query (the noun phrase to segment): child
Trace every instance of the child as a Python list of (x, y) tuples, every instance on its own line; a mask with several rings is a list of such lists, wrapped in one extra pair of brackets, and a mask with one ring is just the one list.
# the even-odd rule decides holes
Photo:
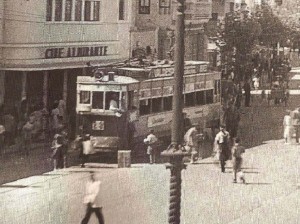
[(242, 153), (246, 152), (244, 147), (239, 145), (241, 139), (237, 138), (235, 140), (235, 143), (232, 148), (232, 156), (233, 172), (234, 176), (233, 183), (237, 183), (237, 173), (241, 174), (240, 175), (240, 179), (245, 185), (245, 179), (241, 168), (243, 160), (242, 157)]

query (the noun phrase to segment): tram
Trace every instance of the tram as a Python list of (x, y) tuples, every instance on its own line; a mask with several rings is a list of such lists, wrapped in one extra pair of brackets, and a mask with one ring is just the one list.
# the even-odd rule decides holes
[[(158, 137), (164, 141), (168, 141), (171, 132), (173, 88), (174, 84), (174, 65), (170, 63), (168, 64), (160, 64), (140, 67), (124, 66), (113, 69), (113, 72), (104, 72), (100, 76), (77, 76), (77, 106), (76, 104), (78, 134), (83, 135), (90, 134), (94, 152), (114, 152), (127, 149), (134, 151), (140, 150), (142, 139), (146, 136), (150, 129), (153, 129)], [(196, 61), (185, 61), (183, 91), (184, 107), (183, 111), (192, 124), (197, 124), (201, 123), (206, 128), (217, 128), (219, 124), (221, 101), (220, 103), (221, 77), (220, 72), (208, 72), (208, 62)], [(113, 99), (118, 108), (111, 108), (111, 103)]]

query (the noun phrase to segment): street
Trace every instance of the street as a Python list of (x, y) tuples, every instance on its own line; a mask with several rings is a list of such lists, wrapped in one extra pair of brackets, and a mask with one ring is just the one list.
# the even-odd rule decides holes
[[(85, 211), (85, 206), (82, 202), (84, 191), (84, 186), (91, 170), (96, 171), (96, 178), (102, 181), (99, 196), (96, 201), (103, 206), (103, 211), (106, 223), (138, 224), (167, 223), (168, 217), (169, 183), (169, 173), (164, 164), (153, 165), (143, 164), (135, 164), (130, 168), (118, 168), (114, 165), (90, 163), (88, 168), (81, 168), (76, 166), (65, 169), (23, 179), (2, 185), (0, 189), (1, 207), (0, 211), (1, 223), (47, 223), (51, 224), (70, 223), (80, 223)], [(244, 158), (244, 168), (247, 185), (232, 183), (232, 174), (231, 163), (227, 164), (226, 173), (221, 173), (217, 164), (210, 158), (199, 161), (193, 165), (188, 165), (186, 170), (182, 172), (182, 186), (181, 219), (183, 224), (208, 223), (300, 223), (299, 212), (300, 208), (299, 181), (300, 174), (299, 159), (299, 145), (284, 145), (282, 140), (265, 142), (257, 147), (247, 149)], [(90, 223), (96, 223), (94, 216)]]

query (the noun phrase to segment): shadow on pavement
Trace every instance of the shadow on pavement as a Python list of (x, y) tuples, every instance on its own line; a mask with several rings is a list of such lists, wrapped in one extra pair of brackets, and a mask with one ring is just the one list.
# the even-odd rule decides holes
[(249, 182), (251, 183), (248, 182), (245, 184), (250, 185), (272, 185), (272, 183), (253, 183)]
[(39, 186), (35, 186), (21, 185), (1, 185), (0, 188), (28, 188), (26, 187), (31, 188), (42, 188)]

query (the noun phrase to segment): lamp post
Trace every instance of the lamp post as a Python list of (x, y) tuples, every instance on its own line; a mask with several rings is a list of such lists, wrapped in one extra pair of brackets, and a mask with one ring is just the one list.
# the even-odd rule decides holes
[(183, 120), (183, 85), (184, 63), (184, 33), (185, 29), (184, 24), (184, 0), (177, 0), (178, 3), (176, 19), (175, 42), (175, 57), (174, 80), (173, 111), (171, 137), (171, 143), (169, 147), (160, 154), (170, 158), (170, 164), (167, 165), (167, 168), (171, 170), (170, 187), (170, 193), (169, 216), (169, 224), (180, 224), (180, 215), (181, 193), (181, 171), (186, 167), (183, 163), (183, 156), (190, 154), (183, 150), (181, 143), (182, 142), (183, 130), (182, 126)]

